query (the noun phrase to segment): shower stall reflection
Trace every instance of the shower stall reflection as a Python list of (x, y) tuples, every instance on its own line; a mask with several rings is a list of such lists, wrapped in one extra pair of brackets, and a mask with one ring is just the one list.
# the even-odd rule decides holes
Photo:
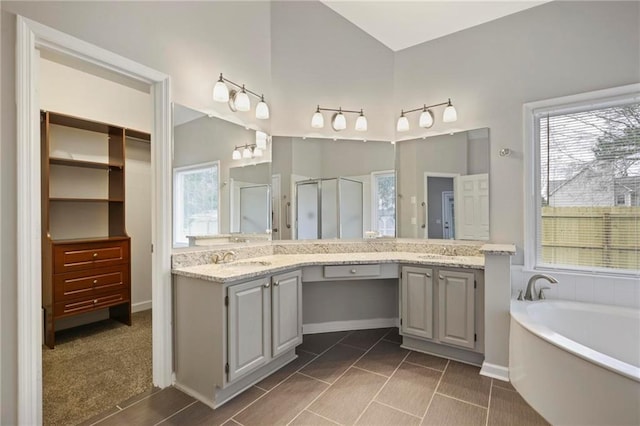
[(322, 179), (313, 179), (296, 182), (296, 238), (300, 240), (307, 239), (316, 239), (339, 238), (350, 239), (363, 237), (363, 183), (358, 181), (342, 177)]

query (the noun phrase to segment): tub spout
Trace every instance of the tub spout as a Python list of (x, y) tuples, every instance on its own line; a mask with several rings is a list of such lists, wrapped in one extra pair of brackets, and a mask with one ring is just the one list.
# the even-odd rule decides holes
[(538, 279), (544, 279), (551, 283), (559, 283), (554, 277), (544, 274), (534, 274), (528, 281), (527, 287), (525, 292), (524, 299), (531, 301), (535, 300), (536, 289), (535, 288), (535, 284)]

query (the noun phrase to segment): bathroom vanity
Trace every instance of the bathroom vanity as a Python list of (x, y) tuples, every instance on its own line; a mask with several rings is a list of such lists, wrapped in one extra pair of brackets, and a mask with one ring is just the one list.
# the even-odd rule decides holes
[[(302, 342), (303, 326), (303, 291), (328, 282), (340, 287), (352, 284), (375, 285), (378, 280), (395, 283), (398, 296), (397, 316), (387, 326), (400, 326), (404, 347), (477, 364), (482, 364), (484, 343), (483, 310), (484, 286), (483, 274), (484, 258), (473, 244), (445, 244), (453, 249), (448, 256), (437, 244), (432, 253), (424, 252), (426, 243), (399, 245), (396, 239), (378, 243), (313, 243), (258, 245), (243, 252), (235, 248), (238, 259), (227, 263), (209, 263), (219, 253), (212, 249), (174, 256), (174, 310), (176, 386), (212, 407), (217, 407), (296, 358), (295, 347)], [(318, 299), (306, 303), (327, 303)], [(314, 332), (336, 331), (332, 328)], [(264, 250), (271, 250), (273, 254), (265, 254)], [(261, 254), (252, 258), (252, 252)]]

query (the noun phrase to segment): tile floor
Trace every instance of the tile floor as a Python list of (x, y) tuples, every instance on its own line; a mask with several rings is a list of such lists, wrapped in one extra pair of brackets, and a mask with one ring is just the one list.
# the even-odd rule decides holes
[(216, 410), (210, 408), (174, 388), (155, 389), (124, 402), (84, 424), (89, 425), (233, 425), (465, 425), (544, 425), (548, 424), (525, 402), (510, 384), (480, 376), (478, 367), (468, 365), (411, 351), (401, 348), (397, 329), (367, 330), (306, 335), (297, 350), (299, 358)]

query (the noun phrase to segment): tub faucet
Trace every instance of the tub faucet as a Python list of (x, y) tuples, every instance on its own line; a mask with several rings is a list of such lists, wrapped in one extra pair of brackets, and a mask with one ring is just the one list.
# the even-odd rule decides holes
[(538, 279), (544, 279), (551, 283), (559, 283), (554, 277), (544, 274), (534, 274), (528, 281), (527, 287), (525, 292), (524, 299), (531, 301), (535, 300), (536, 289), (535, 288), (535, 284)]

